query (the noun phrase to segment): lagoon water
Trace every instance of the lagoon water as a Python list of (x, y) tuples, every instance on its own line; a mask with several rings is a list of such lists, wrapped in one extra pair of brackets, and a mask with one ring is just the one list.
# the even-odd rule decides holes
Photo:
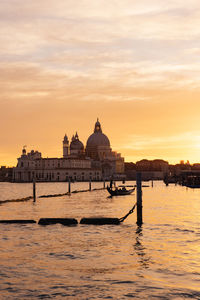
[[(194, 190), (179, 186), (171, 185), (167, 187), (161, 182), (154, 182), (154, 187), (143, 187), (143, 215), (144, 223), (141, 228), (136, 225), (136, 212), (129, 216), (120, 226), (112, 225), (97, 226), (91, 225), (78, 225), (74, 227), (68, 227), (60, 225), (41, 226), (37, 224), (0, 224), (0, 299), (128, 299), (200, 299), (200, 189)], [(38, 198), (36, 204), (31, 201), (7, 203), (0, 205), (0, 219), (33, 219), (37, 221), (42, 217), (72, 217), (79, 220), (83, 217), (99, 216), (116, 217), (123, 217), (135, 203), (136, 195), (108, 198), (107, 190), (73, 194), (56, 198)], [(32, 195), (32, 184), (0, 183), (0, 200), (16, 199)], [(62, 193), (67, 192), (67, 183), (37, 183), (37, 195)], [(72, 190), (88, 189), (88, 183), (72, 183)], [(102, 187), (103, 183), (94, 183), (93, 188)]]

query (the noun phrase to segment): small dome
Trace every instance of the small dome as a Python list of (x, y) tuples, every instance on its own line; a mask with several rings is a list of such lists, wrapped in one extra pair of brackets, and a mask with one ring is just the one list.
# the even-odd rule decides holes
[(75, 136), (73, 134), (72, 140), (70, 144), (70, 150), (84, 150), (84, 146), (82, 142), (79, 140), (78, 136), (77, 132)]
[(83, 150), (84, 148), (84, 146), (82, 142), (80, 141), (72, 141), (70, 145), (70, 150)]

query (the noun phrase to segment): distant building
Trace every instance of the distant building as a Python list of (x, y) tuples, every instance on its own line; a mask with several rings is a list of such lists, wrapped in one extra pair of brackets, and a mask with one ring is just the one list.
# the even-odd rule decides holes
[(169, 166), (168, 162), (160, 159), (151, 160), (143, 159), (143, 160), (136, 162), (136, 169), (139, 171), (153, 171), (168, 172)]
[(122, 158), (120, 154), (113, 152), (110, 146), (110, 142), (106, 135), (103, 134), (99, 120), (97, 120), (93, 134), (89, 136), (85, 149), (83, 144), (79, 139), (77, 132), (72, 138), (70, 145), (67, 135), (64, 136), (63, 143), (63, 158), (42, 158), (42, 154), (40, 152), (32, 150), (28, 153), (24, 147), (22, 151), (22, 155), (18, 158), (17, 166), (13, 170), (13, 182), (31, 182), (34, 178), (38, 181), (68, 181), (69, 179), (73, 180), (82, 181), (95, 180), (110, 179), (111, 177), (118, 178), (124, 178), (124, 158)]
[(8, 167), (4, 166), (1, 166), (0, 169), (0, 179), (1, 183), (3, 181), (11, 181), (12, 179), (12, 174), (13, 168)]
[(192, 170), (200, 170), (200, 163), (196, 163), (192, 165)]
[(150, 160), (144, 159), (142, 160), (135, 163), (137, 164), (129, 163), (125, 163), (125, 172), (127, 179), (131, 180), (135, 180), (136, 178), (136, 174), (137, 172), (141, 172), (142, 176), (142, 180), (156, 180), (163, 179), (169, 171), (169, 166), (168, 162), (160, 159)]

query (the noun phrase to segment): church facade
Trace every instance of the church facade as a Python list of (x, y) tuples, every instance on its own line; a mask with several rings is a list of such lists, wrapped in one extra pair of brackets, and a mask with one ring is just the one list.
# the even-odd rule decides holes
[(111, 148), (109, 139), (102, 131), (101, 125), (98, 119), (95, 124), (94, 131), (89, 137), (87, 141), (86, 146), (80, 141), (77, 132), (72, 138), (70, 144), (67, 135), (64, 136), (63, 143), (63, 158), (43, 158), (40, 152), (32, 150), (28, 153), (24, 147), (22, 151), (22, 155), (18, 158), (17, 166), (13, 170), (13, 182), (30, 182), (34, 179), (44, 182), (47, 181), (66, 181), (70, 180), (79, 181), (87, 181), (91, 180), (95, 181), (104, 180), (109, 180), (112, 178), (123, 178), (124, 174), (124, 160), (119, 153), (113, 152)]

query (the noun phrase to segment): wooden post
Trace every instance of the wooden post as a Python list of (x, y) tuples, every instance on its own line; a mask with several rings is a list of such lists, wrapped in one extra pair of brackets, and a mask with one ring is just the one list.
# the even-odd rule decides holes
[(70, 195), (71, 191), (71, 182), (69, 177), (68, 182), (68, 192)]
[(153, 187), (154, 185), (153, 179), (152, 182), (151, 186)]
[(138, 172), (136, 175), (137, 192), (137, 222), (136, 222), (138, 226), (142, 225), (143, 222), (142, 217), (142, 190), (141, 177), (141, 173)]
[(90, 177), (89, 186), (89, 191), (91, 191), (91, 179)]
[(36, 182), (34, 177), (33, 180), (33, 202), (36, 202)]
[(105, 179), (103, 182), (103, 187), (105, 190)]

